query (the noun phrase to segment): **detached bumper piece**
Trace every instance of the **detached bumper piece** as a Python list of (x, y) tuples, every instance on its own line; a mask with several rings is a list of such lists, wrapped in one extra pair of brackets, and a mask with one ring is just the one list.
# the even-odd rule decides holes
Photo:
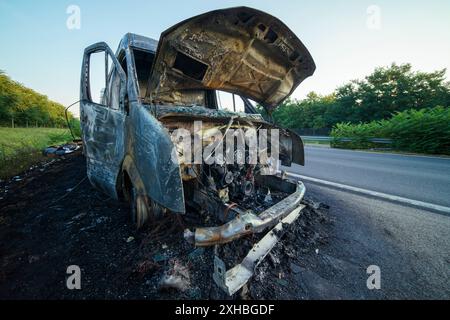
[(269, 186), (273, 190), (282, 189), (286, 190), (290, 188), (296, 190), (281, 201), (261, 213), (257, 215), (251, 211), (247, 211), (225, 224), (217, 227), (197, 228), (193, 235), (195, 246), (209, 246), (227, 243), (249, 234), (260, 233), (269, 228), (275, 225), (300, 205), (305, 192), (305, 188), (302, 182), (296, 182), (280, 179), (282, 178), (271, 176), (266, 176), (262, 182)]
[(251, 277), (254, 273), (255, 269), (271, 250), (281, 237), (285, 231), (287, 226), (293, 223), (299, 216), (305, 206), (301, 204), (305, 191), (305, 187), (302, 182), (289, 180), (276, 176), (261, 176), (258, 184), (265, 186), (271, 190), (277, 190), (285, 192), (290, 195), (267, 209), (258, 215), (250, 210), (239, 213), (230, 221), (220, 226), (203, 228), (198, 228), (193, 232), (185, 229), (185, 238), (188, 239), (197, 246), (208, 246), (224, 244), (232, 241), (248, 234), (260, 233), (270, 228), (273, 228), (257, 243), (256, 243), (241, 263), (227, 271), (225, 264), (219, 257), (215, 256), (213, 278), (217, 285), (230, 295), (232, 295), (242, 287)]
[(253, 275), (256, 268), (280, 239), (286, 230), (286, 226), (292, 224), (299, 216), (305, 205), (301, 205), (290, 213), (257, 243), (253, 247), (241, 263), (228, 270), (226, 270), (225, 264), (219, 257), (215, 256), (214, 265), (214, 271), (213, 278), (216, 284), (231, 296), (244, 286)]

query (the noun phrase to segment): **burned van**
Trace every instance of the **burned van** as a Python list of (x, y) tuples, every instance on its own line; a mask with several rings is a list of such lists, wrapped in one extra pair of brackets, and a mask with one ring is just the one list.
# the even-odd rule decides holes
[[(271, 122), (271, 114), (296, 88), (303, 80), (314, 73), (315, 65), (309, 52), (293, 32), (278, 19), (266, 13), (246, 7), (240, 7), (209, 12), (183, 21), (163, 32), (158, 41), (134, 34), (125, 35), (114, 54), (105, 42), (97, 43), (86, 48), (82, 62), (80, 112), (83, 144), (87, 162), (87, 174), (92, 184), (112, 197), (129, 201), (131, 216), (138, 229), (149, 219), (158, 219), (166, 215), (183, 215), (190, 211), (209, 215), (214, 225), (196, 227), (185, 230), (185, 238), (196, 246), (209, 246), (222, 244), (252, 233), (269, 232), (254, 247), (242, 263), (227, 271), (222, 260), (216, 256), (214, 279), (228, 294), (233, 294), (250, 278), (255, 267), (275, 244), (278, 232), (298, 217), (305, 188), (301, 182), (291, 180), (278, 170), (278, 165), (289, 166), (293, 163), (304, 165), (304, 150), (301, 138), (290, 130), (279, 128)], [(93, 62), (96, 58), (101, 67), (95, 68)], [(93, 77), (100, 70), (100, 80)]]

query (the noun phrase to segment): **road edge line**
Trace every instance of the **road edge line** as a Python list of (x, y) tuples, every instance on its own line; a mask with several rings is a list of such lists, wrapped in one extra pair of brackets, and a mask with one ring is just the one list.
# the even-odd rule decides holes
[(343, 151), (354, 152), (370, 154), (391, 155), (410, 157), (426, 158), (433, 159), (441, 159), (450, 160), (450, 156), (446, 155), (433, 155), (421, 154), (407, 153), (403, 153), (399, 151), (398, 153), (387, 151), (385, 152), (381, 151), (357, 149), (346, 149), (342, 148), (324, 147), (318, 147), (317, 145), (304, 143), (305, 145), (306, 146), (311, 147), (322, 148), (326, 148), (334, 150)]
[(448, 214), (450, 214), (450, 207), (447, 207), (439, 205), (421, 201), (397, 196), (375, 191), (360, 188), (346, 185), (334, 182), (328, 181), (306, 176), (301, 175), (289, 172), (287, 172), (287, 175), (293, 177), (308, 181), (313, 182), (320, 184), (334, 187), (340, 189), (351, 191), (356, 193), (363, 194), (396, 202), (404, 203), (418, 207), (430, 209)]

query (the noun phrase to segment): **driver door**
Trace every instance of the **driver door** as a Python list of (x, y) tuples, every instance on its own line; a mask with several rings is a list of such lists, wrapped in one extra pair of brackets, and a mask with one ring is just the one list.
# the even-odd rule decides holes
[(121, 166), (124, 156), (124, 125), (125, 121), (124, 102), (126, 90), (126, 75), (112, 51), (106, 43), (100, 42), (85, 49), (83, 60), (81, 82), (80, 116), (84, 151), (87, 161), (87, 174), (91, 183), (105, 192), (113, 198), (117, 198), (117, 191), (116, 186)]

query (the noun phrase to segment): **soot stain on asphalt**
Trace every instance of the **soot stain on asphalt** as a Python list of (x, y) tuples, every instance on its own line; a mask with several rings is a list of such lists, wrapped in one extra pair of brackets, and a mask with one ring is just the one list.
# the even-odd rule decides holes
[[(183, 239), (184, 221), (174, 216), (169, 216), (158, 222), (151, 223), (143, 230), (137, 231), (131, 223), (127, 204), (110, 199), (92, 187), (86, 177), (85, 158), (78, 152), (36, 167), (21, 176), (20, 181), (0, 182), (1, 207), (0, 212), (0, 298), (5, 299), (298, 299), (314, 297), (305, 277), (317, 265), (316, 252), (327, 246), (333, 222), (329, 217), (327, 206), (305, 198), (306, 207), (299, 218), (287, 231), (271, 252), (259, 266), (251, 280), (233, 297), (226, 296), (215, 284), (212, 277), (213, 270), (214, 248), (195, 248)], [(239, 262), (261, 235), (251, 235), (218, 248), (229, 268)], [(81, 290), (70, 290), (66, 288), (67, 268), (71, 265), (78, 265), (81, 270)]]

